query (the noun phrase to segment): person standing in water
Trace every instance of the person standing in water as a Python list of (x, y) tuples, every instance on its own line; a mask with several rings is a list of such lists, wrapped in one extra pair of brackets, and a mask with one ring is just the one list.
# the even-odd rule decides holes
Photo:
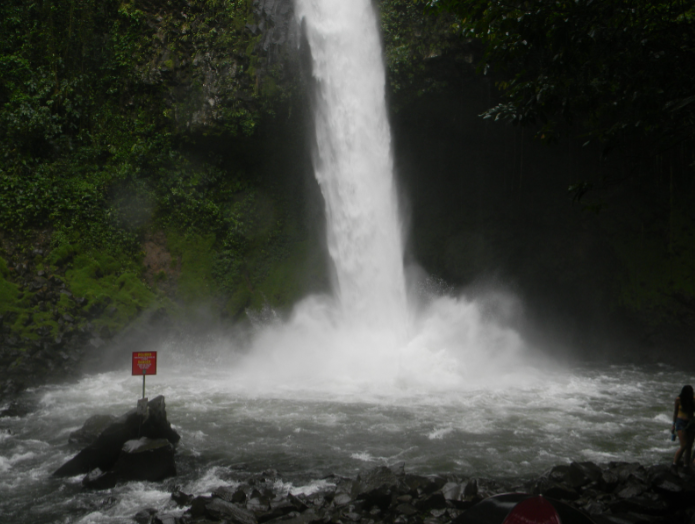
[(691, 385), (686, 385), (682, 389), (675, 401), (673, 420), (672, 433), (677, 433), (679, 441), (680, 447), (674, 457), (673, 465), (677, 467), (685, 454), (684, 462), (687, 467), (691, 466), (691, 456), (693, 444), (695, 437), (694, 402), (693, 397), (693, 389)]

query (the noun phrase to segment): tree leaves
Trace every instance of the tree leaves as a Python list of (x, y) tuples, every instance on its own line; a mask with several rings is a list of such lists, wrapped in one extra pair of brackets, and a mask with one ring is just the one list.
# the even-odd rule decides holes
[(684, 0), (601, 0), (573, 0), (549, 2), (540, 0), (482, 1), (476, 0), (431, 0), (428, 7), (435, 11), (445, 10), (459, 15), (461, 36), (482, 39), (487, 49), (478, 68), (504, 80), (497, 83), (506, 100), (504, 104), (491, 109), (484, 115), (517, 123), (542, 122), (554, 127), (556, 122), (581, 120), (592, 136), (608, 142), (635, 132), (665, 141), (672, 140), (674, 134), (686, 132), (694, 137), (695, 104), (691, 104), (695, 82), (695, 3)]

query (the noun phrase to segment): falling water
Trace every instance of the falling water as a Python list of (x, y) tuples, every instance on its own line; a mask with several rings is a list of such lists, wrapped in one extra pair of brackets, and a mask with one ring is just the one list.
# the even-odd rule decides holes
[(337, 271), (337, 292), (347, 321), (385, 327), (400, 335), (404, 335), (406, 314), (405, 284), (402, 258), (402, 238), (394, 186), (390, 131), (385, 104), (385, 74), (376, 17), (370, 0), (297, 0), (297, 16), (304, 20), (313, 62), (313, 74), (316, 81), (315, 117), (317, 150), (315, 156), (315, 170), (326, 204), (329, 250)]
[[(432, 296), (425, 302), (407, 297), (403, 255), (403, 241), (394, 180), (390, 129), (386, 111), (384, 67), (376, 14), (370, 0), (295, 0), (297, 21), (302, 24), (309, 43), (316, 91), (314, 108), (316, 136), (314, 169), (325, 200), (329, 251), (336, 270), (335, 298), (311, 296), (295, 306), (290, 320), (261, 327), (244, 362), (235, 362), (233, 380), (265, 393), (278, 387), (305, 396), (308, 390), (333, 395), (373, 392), (387, 396), (457, 389), (487, 380), (494, 361), (495, 382), (499, 384), (505, 369), (519, 373), (522, 342), (517, 333), (501, 325), (484, 304), (449, 296)], [(497, 300), (496, 312), (506, 309), (505, 300)], [(517, 382), (528, 379), (528, 374), (514, 378)]]

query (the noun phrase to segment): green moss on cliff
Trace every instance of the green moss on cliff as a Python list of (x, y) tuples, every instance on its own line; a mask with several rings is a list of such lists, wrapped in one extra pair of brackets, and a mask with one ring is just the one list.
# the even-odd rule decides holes
[(216, 254), (213, 248), (216, 240), (214, 235), (191, 235), (185, 236), (171, 231), (167, 236), (168, 246), (173, 256), (177, 258), (180, 263), (181, 272), (178, 281), (178, 298), (186, 303), (194, 305), (201, 302), (206, 302), (215, 297), (219, 292), (213, 278), (213, 266)]
[(6, 261), (2, 258), (0, 258), (0, 315), (15, 308), (20, 294), (17, 286), (8, 280), (9, 272)]

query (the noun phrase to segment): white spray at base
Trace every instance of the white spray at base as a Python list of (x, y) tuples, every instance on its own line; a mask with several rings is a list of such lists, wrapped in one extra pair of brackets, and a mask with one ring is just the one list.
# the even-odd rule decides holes
[(312, 71), (316, 84), (315, 108), (316, 149), (314, 157), (315, 173), (325, 201), (329, 253), (334, 264), (336, 275), (334, 298), (312, 297), (296, 305), (290, 321), (264, 326), (255, 339), (252, 351), (235, 375), (250, 386), (266, 392), (268, 387), (322, 391), (340, 394), (372, 392), (386, 395), (460, 389), (519, 368), (523, 344), (517, 333), (486, 317), (479, 305), (461, 298), (435, 297), (423, 306), (407, 296), (403, 260), (403, 239), (394, 181), (390, 131), (385, 102), (385, 75), (377, 19), (370, 0), (295, 0), (298, 23), (303, 22), (312, 55)]

